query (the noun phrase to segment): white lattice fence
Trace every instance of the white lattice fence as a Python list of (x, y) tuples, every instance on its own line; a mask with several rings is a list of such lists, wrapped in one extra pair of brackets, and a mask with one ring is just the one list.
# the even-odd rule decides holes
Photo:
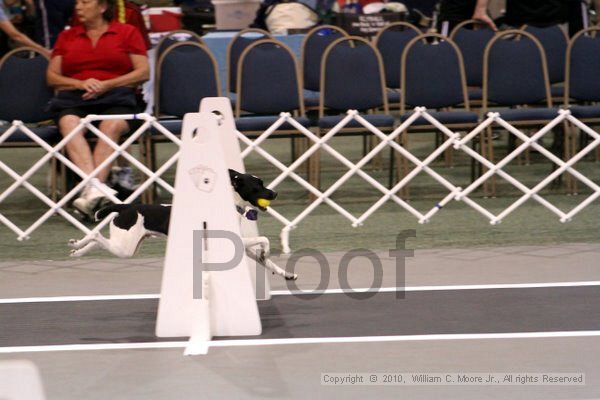
[[(85, 234), (89, 235), (102, 229), (110, 220), (101, 221), (92, 231), (64, 209), (65, 205), (77, 195), (99, 171), (111, 164), (117, 157), (122, 156), (148, 177), (124, 202), (128, 203), (134, 201), (151, 185), (155, 182), (171, 193), (174, 191), (173, 187), (161, 178), (162, 174), (177, 161), (178, 153), (174, 155), (155, 172), (149, 169), (137, 159), (127, 152), (127, 148), (136, 142), (151, 127), (155, 128), (175, 143), (180, 144), (179, 139), (157, 122), (155, 118), (147, 114), (132, 114), (130, 115), (110, 115), (106, 116), (90, 115), (82, 119), (79, 124), (55, 146), (51, 146), (39, 137), (19, 121), (15, 121), (9, 129), (0, 136), (0, 144), (7, 140), (10, 136), (18, 131), (22, 132), (47, 152), (44, 156), (32, 165), (24, 174), (20, 175), (0, 160), (0, 169), (16, 180), (0, 194), (0, 204), (18, 188), (22, 186), (28, 190), (47, 205), (49, 209), (31, 225), (23, 230), (0, 212), (0, 221), (18, 235), (18, 240), (28, 239), (30, 234), (42, 225), (53, 215), (57, 213)], [(85, 173), (60, 152), (72, 138), (83, 129), (87, 129), (114, 149), (113, 153), (89, 175)], [(67, 193), (57, 202), (52, 201), (49, 197), (29, 183), (28, 179), (45, 164), (54, 157), (83, 179), (72, 190)], [(141, 126), (119, 145), (106, 136), (96, 127), (91, 123), (109, 119), (125, 119), (129, 120), (138, 119), (144, 121)], [(105, 193), (110, 200), (116, 203), (122, 202), (110, 193)]]
[[(490, 113), (475, 129), (463, 136), (449, 129), (437, 121), (422, 107), (417, 107), (412, 115), (389, 134), (385, 134), (365, 120), (357, 111), (352, 110), (332, 129), (321, 138), (302, 126), (287, 113), (282, 113), (277, 121), (254, 141), (237, 131), (237, 138), (247, 146), (242, 153), (242, 159), (252, 153), (256, 153), (282, 172), (267, 186), (273, 189), (287, 179), (291, 179), (312, 194), (315, 199), (301, 212), (293, 218), (287, 218), (272, 207), (267, 211), (282, 224), (281, 239), (284, 252), (289, 252), (289, 233), (296, 227), (320, 205), (325, 203), (349, 220), (354, 227), (359, 226), (388, 201), (393, 202), (416, 217), (420, 223), (426, 223), (447, 204), (453, 200), (461, 201), (488, 218), (491, 224), (497, 224), (526, 201), (534, 199), (559, 217), (561, 222), (567, 222), (600, 195), (600, 187), (572, 167), (600, 144), (600, 135), (572, 116), (568, 110), (558, 110), (556, 118), (532, 135), (528, 135), (504, 121), (498, 113)], [(162, 175), (177, 162), (179, 152), (174, 153), (157, 171), (152, 171), (125, 150), (136, 141), (148, 130), (154, 128), (174, 143), (180, 146), (180, 140), (165, 128), (153, 117), (147, 114), (100, 116), (91, 115), (83, 119), (75, 129), (55, 146), (50, 146), (19, 121), (15, 121), (10, 129), (0, 136), (0, 145), (16, 131), (22, 131), (47, 153), (21, 176), (0, 160), (0, 168), (16, 181), (0, 194), (0, 204), (21, 185), (48, 206), (48, 211), (26, 229), (22, 229), (0, 212), (0, 222), (16, 233), (19, 240), (25, 239), (54, 214), (60, 215), (86, 235), (97, 232), (107, 225), (110, 219), (106, 219), (90, 230), (63, 208), (98, 172), (119, 156), (123, 156), (148, 178), (123, 202), (132, 202), (155, 182), (171, 194), (174, 188), (162, 179)], [(114, 153), (89, 176), (84, 173), (60, 152), (71, 138), (84, 127), (114, 148)], [(28, 179), (53, 157), (63, 163), (82, 178), (81, 182), (56, 203), (27, 181)], [(432, 169), (429, 165), (450, 147), (463, 152), (485, 167), (487, 171), (465, 188), (459, 187)], [(594, 140), (565, 162), (536, 142), (563, 121), (568, 121)], [(590, 188), (593, 193), (570, 211), (564, 212), (540, 196), (539, 192), (557, 177), (567, 171), (575, 178)], [(311, 141), (309, 148), (290, 165), (286, 165), (260, 146), (286, 121)], [(556, 164), (557, 168), (538, 184), (531, 189), (502, 169), (528, 148), (532, 148)], [(352, 162), (328, 143), (353, 119), (381, 140), (372, 150), (357, 162)], [(347, 172), (324, 191), (318, 189), (297, 173), (297, 169), (319, 150), (327, 153), (348, 168)], [(500, 213), (496, 215), (469, 197), (471, 193), (494, 175), (500, 176), (522, 192), (522, 196)], [(422, 160), (403, 147), (395, 140), (421, 116), (443, 133), (445, 140), (428, 156)], [(332, 195), (354, 175), (359, 176), (379, 192), (381, 197), (361, 215), (355, 216), (332, 199)], [(497, 163), (493, 163), (471, 148), (470, 142), (492, 125), (501, 126), (523, 142)], [(378, 153), (389, 148), (416, 166), (390, 189), (384, 186), (363, 169)], [(427, 174), (449, 192), (429, 210), (423, 213), (399, 197), (397, 193), (422, 172)], [(142, 125), (120, 145), (113, 142), (95, 127), (92, 122), (107, 119), (138, 119), (143, 121)], [(113, 202), (120, 201), (107, 193)]]
[[(241, 154), (244, 158), (254, 151), (282, 171), (268, 186), (273, 190), (288, 176), (314, 195), (316, 199), (291, 220), (271, 208), (267, 211), (284, 225), (280, 235), (284, 252), (289, 253), (289, 233), (322, 203), (326, 203), (350, 221), (353, 227), (359, 226), (388, 201), (392, 201), (416, 217), (420, 223), (426, 223), (451, 200), (462, 201), (489, 219), (491, 224), (497, 224), (531, 197), (557, 215), (561, 222), (567, 222), (600, 195), (600, 187), (572, 167), (599, 145), (600, 135), (572, 116), (568, 110), (559, 110), (555, 118), (533, 135), (529, 136), (503, 120), (498, 113), (488, 113), (487, 118), (464, 136), (450, 130), (430, 115), (424, 107), (417, 107), (412, 115), (389, 134), (385, 134), (368, 122), (356, 110), (349, 110), (345, 118), (323, 136), (319, 137), (298, 123), (289, 114), (283, 113), (276, 124), (253, 141), (238, 132), (238, 138), (248, 146)], [(430, 167), (431, 163), (450, 147), (462, 151), (486, 167), (487, 171), (465, 188), (458, 187)], [(312, 142), (308, 150), (288, 167), (259, 146), (284, 122), (288, 122)], [(351, 121), (355, 120), (382, 141), (358, 162), (353, 163), (327, 143)], [(531, 146), (559, 167), (533, 188), (530, 188), (501, 169)], [(571, 123), (593, 138), (590, 143), (567, 161), (562, 160), (536, 142), (565, 120)], [(593, 193), (569, 212), (564, 212), (539, 195), (540, 191), (557, 177), (566, 171), (591, 189)], [(347, 167), (348, 171), (324, 191), (319, 190), (294, 172), (318, 150), (325, 151)], [(471, 193), (495, 174), (500, 175), (524, 194), (499, 214), (495, 215), (469, 197)], [(422, 161), (394, 140), (404, 132), (420, 117), (424, 118), (444, 134), (445, 140), (428, 156)], [(381, 193), (381, 198), (357, 218), (330, 197), (355, 174), (359, 176)], [(389, 190), (362, 169), (369, 162), (379, 153), (389, 147), (416, 166)], [(503, 127), (522, 141), (521, 145), (495, 164), (471, 148), (468, 144), (493, 124)], [(395, 194), (405, 187), (421, 172), (426, 173), (450, 192), (426, 212), (422, 213)]]

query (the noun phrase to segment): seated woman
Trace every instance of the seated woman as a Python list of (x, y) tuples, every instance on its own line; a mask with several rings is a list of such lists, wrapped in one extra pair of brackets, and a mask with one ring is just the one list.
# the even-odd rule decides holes
[[(66, 137), (79, 123), (81, 118), (90, 114), (106, 115), (111, 114), (131, 114), (136, 112), (135, 87), (149, 78), (149, 69), (146, 47), (141, 35), (135, 27), (113, 21), (114, 0), (76, 0), (75, 11), (82, 24), (62, 32), (59, 36), (53, 51), (47, 74), (48, 84), (56, 89), (57, 93), (50, 103), (50, 109), (57, 113), (56, 121), (62, 135)], [(112, 154), (113, 149), (102, 140), (98, 140), (93, 151), (84, 136), (86, 130), (82, 130), (70, 140), (66, 147), (69, 157), (84, 173), (89, 174)], [(106, 204), (106, 193), (115, 193), (104, 183), (110, 171), (109, 164), (95, 176), (72, 205), (82, 214), (92, 216), (96, 209)], [(103, 120), (98, 128), (116, 143), (122, 134), (130, 130), (127, 120)]]

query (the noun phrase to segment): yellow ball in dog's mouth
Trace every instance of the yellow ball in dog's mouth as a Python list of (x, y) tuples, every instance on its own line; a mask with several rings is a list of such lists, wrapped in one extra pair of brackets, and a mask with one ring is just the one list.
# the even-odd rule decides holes
[(257, 200), (257, 203), (260, 207), (265, 208), (269, 207), (269, 206), (271, 202), (270, 200), (264, 199), (263, 200), (262, 198)]

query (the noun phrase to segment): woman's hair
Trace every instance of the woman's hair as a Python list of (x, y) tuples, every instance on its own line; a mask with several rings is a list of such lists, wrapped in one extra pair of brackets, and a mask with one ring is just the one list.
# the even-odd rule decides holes
[(98, 0), (99, 5), (100, 4), (106, 4), (107, 8), (102, 15), (103, 19), (108, 22), (112, 21), (114, 14), (115, 0)]

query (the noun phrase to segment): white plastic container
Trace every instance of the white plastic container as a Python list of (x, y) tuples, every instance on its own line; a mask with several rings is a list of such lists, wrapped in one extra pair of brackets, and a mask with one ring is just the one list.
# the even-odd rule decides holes
[(215, 15), (216, 29), (220, 30), (237, 29), (242, 29), (246, 28), (254, 21), (256, 14), (262, 0), (212, 0), (212, 3), (215, 7)]

